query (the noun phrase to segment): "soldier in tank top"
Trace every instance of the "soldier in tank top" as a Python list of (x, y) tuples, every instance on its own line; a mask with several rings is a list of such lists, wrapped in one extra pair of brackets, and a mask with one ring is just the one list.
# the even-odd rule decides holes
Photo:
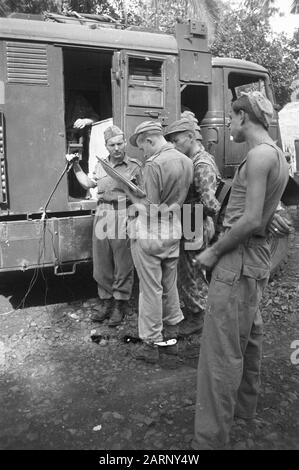
[(267, 134), (273, 111), (272, 104), (259, 92), (251, 92), (233, 102), (231, 114), (231, 134), (236, 142), (246, 142), (250, 149), (244, 161), (240, 164), (234, 179), (224, 221), (225, 232), (213, 246), (208, 248), (197, 257), (198, 264), (202, 267), (213, 269), (207, 304), (198, 369), (197, 398), (195, 416), (195, 433), (192, 445), (193, 449), (221, 449), (227, 446), (234, 416), (250, 419), (255, 415), (259, 388), (262, 338), (262, 320), (259, 308), (259, 304), (270, 274), (270, 248), (266, 233), (288, 181), (288, 165), (282, 152)]

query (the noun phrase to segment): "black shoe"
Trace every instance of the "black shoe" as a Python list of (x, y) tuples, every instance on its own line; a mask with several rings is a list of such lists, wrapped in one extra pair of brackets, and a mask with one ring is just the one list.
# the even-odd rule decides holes
[(163, 355), (163, 354), (173, 356), (178, 356), (178, 345), (177, 340), (176, 338), (172, 338), (167, 340), (165, 339), (163, 342), (159, 343), (158, 342), (159, 353)]
[(160, 359), (160, 363), (161, 367), (169, 369), (175, 369), (180, 365), (181, 361), (178, 354), (178, 348), (177, 339), (173, 338), (159, 343), (158, 344), (159, 353)]
[(196, 333), (201, 334), (203, 329), (203, 318), (199, 316), (198, 317), (194, 316), (191, 318), (187, 318), (180, 322), (179, 326), (178, 337), (180, 338), (184, 338)]
[(163, 333), (163, 339), (166, 341), (170, 339), (176, 339), (178, 338), (179, 328), (180, 323), (175, 325), (170, 325), (164, 324), (163, 326), (163, 330), (162, 335)]
[[(165, 324), (163, 330), (162, 335), (163, 333), (163, 342), (166, 343), (162, 346), (159, 345), (159, 353), (164, 354), (171, 355), (176, 356), (174, 355), (178, 355), (178, 345), (177, 341), (179, 329), (179, 324), (173, 325), (169, 325)], [(170, 343), (168, 346), (166, 342)]]
[(103, 299), (105, 300), (101, 300), (99, 306), (93, 309), (96, 311), (92, 314), (91, 319), (94, 322), (101, 322), (105, 320), (105, 319), (109, 317), (112, 305), (112, 299)]
[(159, 362), (159, 353), (158, 348), (155, 344), (147, 343), (143, 342), (133, 353), (132, 351), (132, 356), (137, 360), (142, 360), (149, 363), (154, 363), (152, 364)]
[(121, 324), (125, 316), (125, 309), (127, 302), (128, 301), (120, 300), (115, 300), (114, 305), (108, 324), (109, 327), (115, 327)]

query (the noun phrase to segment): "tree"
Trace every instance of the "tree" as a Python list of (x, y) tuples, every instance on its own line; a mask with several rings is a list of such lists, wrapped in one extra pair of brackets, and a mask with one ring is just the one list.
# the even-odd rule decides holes
[(293, 0), (291, 7), (291, 14), (299, 14), (299, 0)]
[(63, 6), (64, 10), (74, 10), (80, 13), (90, 13), (107, 14), (125, 24), (153, 31), (159, 31), (171, 33), (174, 31), (175, 25), (177, 19), (185, 20), (190, 18), (205, 22), (207, 25), (210, 38), (214, 35), (222, 3), (216, 0), (103, 0), (91, 0), (87, 1), (73, 0), (68, 0), (63, 2)]
[(197, 20), (207, 23), (208, 33), (210, 43), (214, 36), (222, 5), (222, 1), (212, 0), (43, 0), (39, 1), (35, 0), (2, 0), (9, 12), (36, 13), (40, 13), (44, 11), (57, 12), (64, 12), (75, 11), (79, 13), (83, 13), (106, 14), (126, 25), (133, 26), (142, 29), (173, 33), (177, 19), (184, 20), (191, 18)]
[(264, 15), (268, 17), (278, 11), (278, 8), (275, 7), (275, 0), (245, 0), (244, 2), (244, 6), (248, 11), (255, 12), (259, 12)]
[(290, 85), (296, 76), (298, 71), (295, 58), (293, 54), (289, 39), (285, 35), (276, 36), (272, 33), (268, 19), (262, 11), (258, 9), (249, 9), (245, 6), (233, 11), (228, 11), (224, 13), (219, 23), (215, 40), (211, 48), (212, 54), (224, 57), (232, 57), (256, 62), (269, 70), (272, 80), (277, 100), (281, 106), (288, 102), (291, 94)]
[[(168, 31), (173, 32), (175, 21), (178, 18), (185, 19), (190, 18), (204, 22), (207, 24), (209, 36), (213, 36), (216, 28), (216, 24), (219, 19), (221, 6), (222, 2), (214, 0), (176, 0), (178, 1), (170, 0), (154, 0), (150, 1), (152, 9), (155, 9), (155, 15), (157, 19), (161, 18), (161, 23)], [(172, 11), (174, 15), (170, 15)]]
[(37, 14), (41, 13), (46, 10), (56, 12), (59, 10), (59, 4), (62, 3), (58, 0), (2, 0), (1, 8), (6, 12), (6, 15), (16, 12), (19, 13), (26, 13)]
[(299, 69), (299, 29), (296, 29), (290, 42), (290, 49), (293, 56), (297, 62)]

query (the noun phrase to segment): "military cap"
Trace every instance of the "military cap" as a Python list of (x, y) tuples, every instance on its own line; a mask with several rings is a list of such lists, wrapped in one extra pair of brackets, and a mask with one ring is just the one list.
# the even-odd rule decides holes
[(187, 110), (181, 113), (181, 118), (185, 118), (189, 119), (193, 124), (194, 122), (195, 130), (195, 136), (196, 140), (203, 140), (202, 134), (201, 133), (201, 129), (198, 123), (198, 120), (193, 112)]
[(171, 134), (175, 133), (188, 131), (195, 132), (196, 128), (195, 122), (194, 122), (189, 119), (186, 117), (176, 121), (169, 125), (165, 133), (165, 137), (169, 136)]
[(195, 138), (199, 140), (203, 140), (202, 134), (201, 133), (201, 129), (199, 125), (195, 125)]
[(198, 124), (198, 121), (195, 115), (192, 111), (191, 111), (186, 110), (181, 113), (181, 118), (186, 118), (197, 124)]
[(120, 135), (124, 135), (124, 132), (116, 126), (115, 125), (111, 125), (113, 126), (109, 126), (104, 132), (104, 136), (105, 142), (106, 143), (112, 138)]
[(137, 147), (137, 143), (136, 142), (139, 135), (146, 132), (153, 132), (162, 133), (162, 124), (158, 121), (144, 121), (136, 127), (134, 132), (132, 136), (129, 139), (130, 142), (132, 146)]
[(254, 114), (259, 121), (268, 129), (270, 125), (273, 115), (274, 110), (272, 104), (261, 92), (257, 91), (253, 91), (248, 93), (242, 92), (242, 95), (246, 96), (249, 101)]

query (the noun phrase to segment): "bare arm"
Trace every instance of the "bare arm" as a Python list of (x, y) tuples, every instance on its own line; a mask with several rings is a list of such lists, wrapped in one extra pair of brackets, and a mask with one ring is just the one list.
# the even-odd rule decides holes
[(97, 184), (96, 181), (93, 180), (87, 176), (80, 166), (80, 165), (76, 160), (73, 164), (73, 170), (75, 174), (78, 181), (84, 189), (94, 188)]
[(248, 153), (246, 166), (243, 170), (247, 181), (247, 187), (245, 207), (244, 213), (240, 218), (222, 238), (211, 247), (206, 250), (196, 258), (199, 264), (208, 268), (212, 268), (223, 254), (231, 251), (250, 236), (253, 232), (256, 229), (261, 225), (267, 180), (274, 160), (272, 149), (263, 149), (263, 153), (258, 149), (253, 149)]

